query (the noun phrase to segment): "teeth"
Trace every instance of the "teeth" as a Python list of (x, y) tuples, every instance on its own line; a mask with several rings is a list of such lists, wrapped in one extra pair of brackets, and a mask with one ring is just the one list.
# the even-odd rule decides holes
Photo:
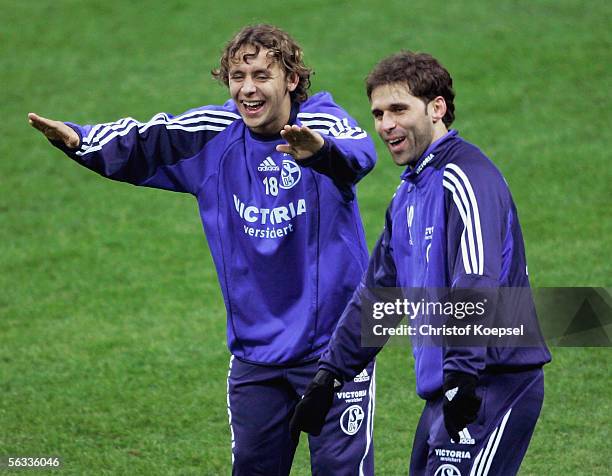
[(397, 138), (399, 139), (394, 139), (389, 141), (389, 142), (391, 145), (395, 145), (401, 142), (404, 138)]
[(264, 103), (262, 102), (264, 101), (243, 101), (243, 104), (248, 107), (257, 107)]

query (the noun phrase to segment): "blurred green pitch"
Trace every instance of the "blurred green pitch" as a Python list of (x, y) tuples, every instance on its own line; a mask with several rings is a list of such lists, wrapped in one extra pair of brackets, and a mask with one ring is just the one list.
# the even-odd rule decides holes
[[(228, 353), (225, 344), (225, 314), (216, 277), (192, 197), (106, 181), (67, 160), (26, 123), (27, 111), (80, 123), (107, 122), (128, 115), (144, 121), (160, 110), (177, 114), (194, 106), (223, 102), (228, 94), (209, 77), (225, 41), (244, 24), (266, 21), (287, 29), (303, 46), (308, 64), (316, 70), (312, 91), (327, 90), (374, 135), (362, 79), (379, 58), (403, 48), (429, 52), (438, 57), (453, 74), (457, 96), (457, 130), (487, 153), (505, 174), (517, 203), (526, 240), (532, 284), (539, 286), (611, 285), (610, 109), (611, 4), (603, 1), (403, 2), (327, 1), (242, 3), (177, 0), (126, 3), (116, 0), (103, 2), (0, 0), (0, 109), (4, 123), (0, 145), (0, 455), (58, 455), (64, 459), (63, 474), (229, 474), (230, 452), (225, 396)], [(520, 474), (604, 474), (608, 468), (610, 413), (610, 349), (553, 349), (554, 362), (547, 369), (545, 407)], [(416, 398), (409, 349), (388, 348), (379, 356), (376, 421), (377, 475), (407, 474), (413, 431), (423, 403)], [(378, 141), (379, 165), (360, 185), (360, 202), (370, 247), (382, 228), (384, 212), (400, 174)], [(300, 446), (292, 474), (309, 475), (306, 448)]]

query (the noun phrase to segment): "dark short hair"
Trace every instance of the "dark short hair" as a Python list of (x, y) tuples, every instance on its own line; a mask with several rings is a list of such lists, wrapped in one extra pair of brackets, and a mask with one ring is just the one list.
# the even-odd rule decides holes
[[(284, 31), (274, 26), (266, 24), (259, 24), (246, 27), (239, 31), (226, 45), (221, 57), (219, 67), (211, 71), (213, 77), (229, 87), (229, 78), (230, 62), (238, 60), (246, 61), (258, 55), (261, 48), (269, 50), (269, 56), (279, 63), (287, 76), (293, 73), (297, 74), (299, 80), (296, 89), (291, 92), (291, 100), (303, 103), (308, 97), (308, 90), (310, 86), (310, 75), (313, 74), (312, 70), (306, 67), (303, 61), (303, 52), (300, 46)], [(239, 59), (235, 56), (241, 48), (249, 45), (255, 48), (255, 55), (245, 55)]]
[(371, 101), (372, 90), (380, 86), (396, 83), (403, 83), (407, 85), (411, 94), (427, 103), (436, 97), (441, 96), (446, 100), (447, 111), (442, 120), (448, 128), (455, 119), (454, 109), (454, 100), (455, 94), (452, 88), (452, 78), (448, 71), (435, 58), (428, 54), (408, 51), (402, 51), (380, 61), (366, 78), (366, 88), (368, 97)]

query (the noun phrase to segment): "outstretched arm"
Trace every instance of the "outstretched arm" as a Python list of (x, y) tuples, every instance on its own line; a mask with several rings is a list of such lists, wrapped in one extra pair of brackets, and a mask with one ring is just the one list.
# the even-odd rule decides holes
[(77, 133), (70, 127), (63, 122), (42, 117), (34, 113), (28, 113), (28, 120), (30, 125), (41, 132), (46, 138), (52, 141), (63, 142), (66, 147), (73, 149), (79, 148), (80, 143), (80, 139)]
[(230, 107), (206, 106), (188, 111), (176, 117), (165, 113), (156, 114), (147, 122), (141, 122), (129, 117), (113, 122), (94, 125), (81, 125), (51, 120), (30, 112), (28, 119), (32, 126), (43, 133), (53, 144), (78, 163), (110, 179), (145, 186), (183, 192), (196, 193), (207, 170), (202, 163), (205, 145), (239, 117)]

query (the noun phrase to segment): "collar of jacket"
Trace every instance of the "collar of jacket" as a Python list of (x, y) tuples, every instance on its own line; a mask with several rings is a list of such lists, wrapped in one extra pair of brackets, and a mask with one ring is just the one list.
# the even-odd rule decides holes
[[(247, 127), (250, 136), (259, 141), (264, 142), (278, 141), (281, 138), (280, 131), (276, 134), (266, 135), (260, 134), (253, 131)], [(290, 117), (286, 124), (292, 125), (296, 124), (297, 119), (297, 115), (299, 111), (300, 107), (300, 103), (292, 102), (291, 104)]]
[(413, 182), (416, 182), (426, 168), (437, 163), (440, 159), (441, 153), (445, 148), (448, 142), (458, 135), (458, 130), (450, 130), (445, 135), (433, 142), (429, 146), (419, 159), (414, 166), (407, 166), (401, 176), (401, 179)]

